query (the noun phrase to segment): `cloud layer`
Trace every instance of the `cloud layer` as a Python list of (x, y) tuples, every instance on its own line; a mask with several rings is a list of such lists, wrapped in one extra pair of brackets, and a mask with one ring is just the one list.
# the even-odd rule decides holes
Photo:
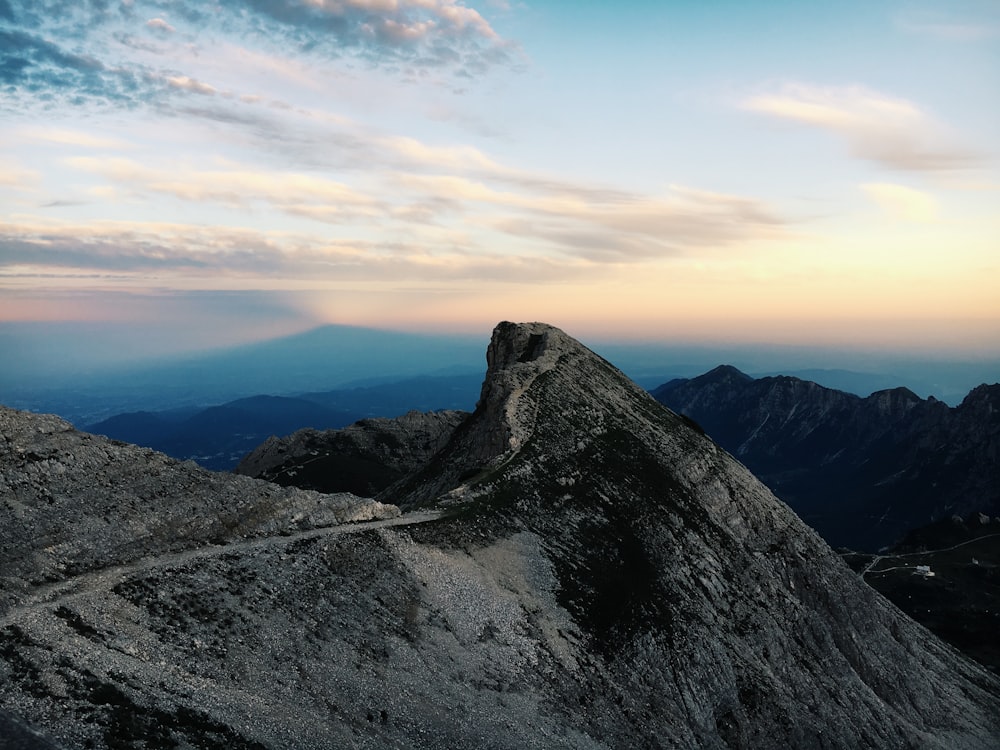
[[(804, 46), (839, 36), (851, 14), (736, 7), (707, 24), (696, 3), (654, 3), (624, 12), (591, 5), (521, 4), (473, 0), (0, 0), (0, 301), (13, 290), (51, 318), (45, 295), (112, 289), (141, 296), (190, 290), (268, 290), (296, 298), (310, 290), (327, 320), (485, 320), (498, 317), (599, 319), (607, 327), (629, 319), (659, 330), (695, 319), (729, 321), (753, 315), (799, 320), (925, 311), (929, 288), (954, 309), (996, 312), (995, 292), (985, 287), (995, 269), (995, 167), (966, 142), (984, 136), (997, 111), (965, 94), (990, 89), (967, 75), (953, 91), (954, 71), (970, 71), (989, 44), (981, 39), (943, 67), (912, 57), (892, 70), (867, 63), (892, 54), (859, 46), (805, 59)], [(859, 2), (855, 9), (902, 49), (953, 45), (897, 25), (879, 8)], [(762, 85), (787, 79), (791, 69), (803, 80), (864, 80), (866, 86)], [(757, 93), (733, 103), (720, 88)], [(945, 113), (966, 137), (940, 123), (931, 112)], [(838, 33), (810, 26), (821, 17), (838, 26)], [(835, 147), (820, 155), (814, 140), (826, 137)]]
[(786, 86), (777, 92), (753, 96), (742, 102), (745, 108), (763, 114), (832, 132), (845, 140), (853, 155), (895, 170), (929, 172), (963, 169), (976, 166), (982, 162), (983, 156), (962, 145), (929, 115), (911, 102), (882, 94), (860, 86), (838, 87), (823, 87), (795, 84)]
[[(492, 67), (514, 64), (517, 46), (499, 36), (484, 17), (475, 10), (450, 0), (224, 0), (211, 4), (188, 0), (141, 0), (111, 3), (98, 0), (34, 0), (0, 6), (9, 27), (0, 30), (0, 80), (13, 104), (61, 106), (102, 103), (119, 106), (137, 106), (160, 100), (174, 91), (208, 94), (217, 93), (213, 85), (171, 68), (176, 46), (215, 34), (241, 37), (276, 50), (293, 50), (327, 60), (353, 58), (378, 67), (432, 70), (466, 78), (482, 74)], [(129, 53), (146, 53), (140, 60)]]

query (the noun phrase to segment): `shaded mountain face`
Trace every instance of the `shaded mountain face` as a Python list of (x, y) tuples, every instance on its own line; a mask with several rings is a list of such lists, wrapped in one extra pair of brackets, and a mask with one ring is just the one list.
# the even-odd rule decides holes
[(271, 437), (244, 457), (234, 472), (266, 480), (282, 485), (327, 492), (348, 492), (367, 497), (377, 495), (395, 482), (419, 470), (447, 441), (456, 428), (468, 416), (468, 412), (450, 410), (424, 413), (413, 411), (395, 419), (383, 418), (365, 419), (339, 430), (300, 430), (286, 437)]
[[(740, 464), (602, 360), (556, 329), (540, 324), (502, 324), (494, 331), (480, 403), (427, 464), (386, 491), (410, 510), (401, 516), (297, 531), (166, 551), (47, 584), (40, 580), (15, 593), (0, 620), (0, 704), (66, 746), (531, 748), (696, 747), (714, 748), (861, 747), (992, 748), (1000, 741), (1000, 681), (927, 633), (871, 590)], [(19, 434), (35, 434), (37, 417), (18, 413)], [(45, 559), (43, 548), (22, 563), (27, 569)]]
[(1000, 515), (1000, 385), (982, 385), (973, 390), (957, 408), (932, 399), (923, 400), (904, 388), (882, 391), (863, 398), (790, 377), (751, 378), (725, 365), (695, 379), (670, 381), (652, 392), (656, 400), (698, 422), (715, 441), (743, 462), (831, 544), (872, 551), (898, 541), (908, 530), (954, 514), (966, 515), (976, 510)]

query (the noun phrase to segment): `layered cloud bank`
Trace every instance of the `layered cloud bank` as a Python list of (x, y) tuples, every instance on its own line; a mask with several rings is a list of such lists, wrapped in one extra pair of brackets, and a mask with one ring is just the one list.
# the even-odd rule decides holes
[[(876, 330), (916, 330), (926, 320), (947, 321), (985, 345), (1000, 326), (996, 160), (982, 134), (996, 113), (986, 98), (968, 95), (991, 87), (981, 63), (995, 53), (995, 35), (946, 32), (994, 24), (982, 9), (956, 5), (953, 16), (889, 17), (860, 4), (852, 11), (884, 29), (885, 37), (859, 36), (853, 54), (803, 63), (802, 46), (848, 24), (849, 18), (741, 11), (711, 22), (695, 9), (608, 10), (422, 0), (160, 2), (140, 0), (84, 3), (0, 1), (0, 83), (4, 90), (0, 180), (0, 320), (116, 317), (99, 299), (110, 292), (154, 299), (191, 292), (262, 292), (299, 309), (304, 320), (472, 328), (502, 317), (547, 318), (592, 329), (644, 325), (649, 333), (714, 332), (717, 337), (849, 338)], [(961, 102), (927, 73), (934, 67), (960, 72)], [(918, 48), (932, 59), (906, 69), (884, 65)]]

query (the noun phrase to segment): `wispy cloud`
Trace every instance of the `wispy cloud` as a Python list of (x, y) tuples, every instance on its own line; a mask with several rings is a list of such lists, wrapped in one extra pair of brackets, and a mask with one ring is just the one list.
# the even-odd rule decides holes
[(434, 146), (414, 138), (367, 134), (354, 123), (313, 121), (307, 125), (299, 118), (295, 127), (286, 126), (281, 119), (263, 115), (243, 123), (262, 149), (277, 150), (283, 158), (297, 160), (302, 168), (336, 168), (362, 172), (367, 179), (380, 181), (368, 190), (372, 195), (395, 196), (392, 218), (425, 223), (460, 221), (486, 210), (476, 221), (499, 232), (523, 238), (532, 236), (560, 254), (613, 262), (679, 255), (709, 248), (731, 248), (763, 238), (779, 239), (788, 236), (788, 221), (772, 207), (756, 199), (674, 186), (661, 195), (647, 195), (604, 185), (566, 179), (503, 164), (480, 149), (468, 145)]
[[(790, 236), (788, 221), (769, 205), (756, 199), (673, 186), (662, 194), (651, 195), (509, 167), (476, 147), (430, 145), (416, 139), (367, 133), (351, 120), (306, 118), (313, 128), (289, 128), (283, 116), (251, 116), (226, 122), (251, 134), (263, 145), (277, 143), (288, 169), (272, 170), (216, 158), (210, 167), (182, 161), (159, 163), (147, 153), (135, 157), (77, 155), (59, 161), (82, 176), (76, 182), (83, 195), (150, 207), (167, 216), (177, 214), (158, 195), (197, 206), (198, 212), (213, 204), (227, 209), (234, 226), (200, 227), (167, 222), (96, 222), (72, 225), (49, 219), (9, 222), (1, 234), (0, 265), (7, 274), (37, 267), (152, 272), (152, 268), (186, 277), (234, 274), (258, 279), (287, 278), (380, 280), (433, 279), (525, 280), (544, 280), (598, 274), (601, 267), (704, 254), (732, 253), (763, 239), (781, 240)], [(242, 226), (257, 209), (276, 210), (290, 218), (283, 233)], [(69, 131), (47, 131), (46, 138), (72, 143), (85, 141)], [(316, 153), (322, 154), (324, 168), (317, 168)], [(332, 225), (329, 232), (310, 222)]]
[(176, 32), (176, 28), (163, 19), (158, 17), (150, 19), (145, 23), (146, 27), (156, 32), (166, 34), (172, 34)]
[(980, 18), (974, 21), (939, 11), (935, 12), (910, 12), (898, 14), (894, 19), (895, 26), (905, 33), (950, 42), (965, 43), (1000, 38), (1000, 17), (995, 8), (991, 18)]
[(16, 131), (14, 138), (20, 141), (33, 141), (72, 147), (80, 147), (98, 150), (125, 150), (133, 148), (133, 144), (125, 140), (67, 128), (53, 128), (39, 127), (30, 129), (23, 129)]
[[(580, 181), (572, 181), (503, 164), (479, 149), (463, 145), (433, 146), (416, 139), (365, 133), (358, 123), (304, 117), (299, 111), (288, 118), (249, 106), (239, 110), (228, 107), (203, 111), (199, 116), (224, 118), (227, 125), (239, 127), (263, 149), (275, 151), (289, 168), (278, 171), (228, 163), (209, 169), (178, 163), (158, 166), (146, 159), (75, 157), (64, 163), (107, 181), (91, 188), (114, 189), (116, 196), (168, 195), (179, 200), (244, 209), (265, 204), (288, 215), (333, 224), (354, 225), (358, 236), (392, 232), (421, 233), (419, 241), (435, 242), (423, 236), (433, 227), (462, 232), (465, 251), (477, 253), (496, 238), (533, 240), (533, 251), (606, 263), (634, 262), (720, 249), (731, 250), (761, 239), (780, 239), (789, 236), (788, 221), (769, 205), (752, 198), (674, 187), (656, 196)], [(335, 170), (339, 179), (328, 177)]]
[(983, 155), (957, 143), (944, 127), (916, 105), (904, 99), (894, 98), (860, 86), (822, 87), (790, 83), (777, 92), (757, 95), (743, 101), (743, 106), (749, 110), (829, 131), (844, 139), (855, 156), (875, 162), (895, 170), (929, 172), (962, 169), (977, 166), (983, 162)]
[[(526, 175), (516, 176), (504, 170), (493, 176), (496, 183), (452, 175), (421, 176), (409, 174), (397, 176), (399, 185), (420, 194), (420, 205), (436, 207), (443, 213), (454, 211), (478, 215), (481, 224), (510, 235), (542, 241), (558, 253), (597, 262), (620, 263), (698, 253), (707, 249), (731, 249), (763, 238), (780, 239), (788, 236), (787, 222), (764, 203), (750, 198), (712, 193), (675, 186), (665, 195), (651, 196), (560, 184), (547, 185), (544, 179)], [(510, 189), (510, 183), (518, 184), (519, 190)]]
[(40, 181), (41, 175), (37, 171), (24, 168), (16, 164), (0, 159), (0, 186), (7, 187), (16, 188), (20, 190), (31, 189)]
[(421, 243), (334, 240), (304, 233), (259, 232), (237, 227), (208, 227), (160, 222), (103, 222), (79, 224), (37, 220), (17, 223), (0, 223), (0, 281), (24, 278), (68, 279), (114, 273), (139, 284), (155, 277), (157, 286), (169, 286), (195, 279), (208, 280), (219, 289), (225, 279), (241, 279), (244, 284), (266, 288), (311, 288), (329, 282), (425, 283), (436, 284), (458, 280), (488, 280), (493, 282), (544, 283), (600, 273), (600, 267), (585, 261), (493, 253), (469, 253), (446, 248), (431, 252)]
[(101, 176), (136, 194), (163, 194), (191, 202), (213, 202), (232, 207), (249, 207), (257, 203), (265, 203), (284, 212), (326, 221), (335, 221), (346, 216), (375, 215), (381, 205), (380, 201), (343, 183), (321, 177), (291, 172), (264, 172), (237, 166), (213, 170), (195, 169), (179, 165), (166, 169), (155, 168), (134, 160), (121, 158), (101, 159), (90, 157), (72, 157), (65, 162), (76, 169)]
[(137, 104), (148, 87), (145, 71), (138, 67), (127, 69), (107, 65), (91, 52), (74, 52), (46, 38), (20, 30), (0, 29), (0, 84), (6, 87), (9, 104), (22, 104), (26, 101), (68, 104), (93, 101), (120, 106), (131, 106)]
[(861, 190), (892, 218), (921, 223), (934, 222), (938, 217), (938, 205), (933, 196), (928, 193), (904, 186), (890, 183), (869, 183), (861, 185)]
[(167, 83), (171, 88), (197, 94), (212, 96), (217, 93), (216, 88), (211, 85), (187, 76), (166, 76), (165, 79)]
[(301, 48), (315, 48), (327, 54), (339, 56), (348, 50), (376, 63), (404, 62), (423, 67), (450, 67), (465, 74), (482, 71), (493, 65), (509, 62), (513, 45), (502, 39), (478, 11), (450, 0), (273, 0), (229, 0), (224, 6), (234, 10), (244, 10), (248, 5), (254, 14), (253, 22), (260, 31), (269, 26)]

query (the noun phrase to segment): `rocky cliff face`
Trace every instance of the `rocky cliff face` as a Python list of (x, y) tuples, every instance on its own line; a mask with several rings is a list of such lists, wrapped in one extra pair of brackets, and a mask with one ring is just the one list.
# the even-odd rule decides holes
[(426, 413), (412, 411), (398, 418), (369, 418), (338, 430), (303, 429), (285, 437), (271, 437), (244, 457), (235, 470), (239, 474), (260, 478), (282, 485), (325, 492), (349, 492), (363, 496), (374, 496), (396, 481), (420, 469), (447, 441), (456, 428), (469, 414), (463, 411), (446, 410)]
[(659, 402), (697, 421), (716, 442), (735, 455), (832, 544), (873, 551), (898, 541), (907, 530), (953, 514), (966, 515), (976, 510), (1000, 515), (1000, 385), (979, 386), (955, 409), (935, 399), (923, 400), (905, 388), (882, 391), (863, 398), (790, 377), (751, 378), (725, 365), (695, 379), (669, 382), (652, 392)]
[[(550, 326), (501, 324), (494, 333), (481, 402), (427, 465), (392, 490), (403, 507), (428, 506), (397, 517), (167, 552), (68, 578), (57, 586), (31, 582), (0, 619), (0, 704), (69, 747), (278, 747), (707, 748), (866, 747), (991, 748), (1000, 740), (1000, 681), (929, 635), (863, 584), (828, 548), (742, 466), (591, 352)], [(21, 414), (15, 419), (33, 431), (36, 417)]]

